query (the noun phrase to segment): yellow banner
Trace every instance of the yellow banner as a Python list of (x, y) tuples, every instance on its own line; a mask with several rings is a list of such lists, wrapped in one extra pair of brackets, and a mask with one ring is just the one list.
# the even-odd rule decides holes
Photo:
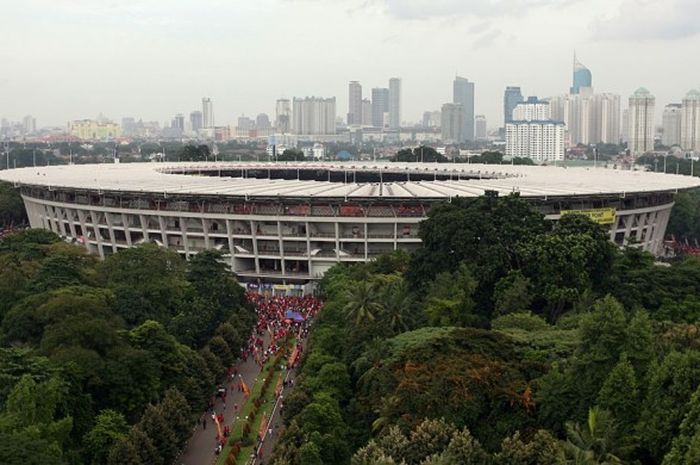
[(613, 224), (615, 220), (616, 209), (612, 208), (603, 208), (599, 209), (593, 209), (571, 210), (563, 210), (559, 212), (563, 216), (569, 214), (578, 214), (586, 216), (596, 223), (604, 225)]

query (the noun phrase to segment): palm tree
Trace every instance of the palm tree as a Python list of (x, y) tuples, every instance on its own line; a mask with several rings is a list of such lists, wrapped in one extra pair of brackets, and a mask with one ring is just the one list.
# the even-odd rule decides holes
[(615, 465), (622, 464), (621, 460), (612, 453), (615, 443), (615, 423), (611, 415), (607, 410), (603, 410), (596, 406), (589, 409), (587, 423), (583, 428), (579, 423), (567, 422), (565, 426), (567, 435), (567, 439), (564, 445), (569, 463), (573, 465)]
[(379, 296), (376, 284), (363, 281), (357, 284), (353, 289), (347, 291), (346, 296), (347, 302), (343, 308), (348, 319), (354, 322), (358, 327), (370, 321), (375, 320), (377, 313), (383, 308), (379, 302)]
[(395, 334), (401, 333), (407, 331), (411, 325), (411, 319), (410, 310), (413, 304), (412, 296), (406, 290), (404, 285), (394, 286), (394, 288), (386, 294), (382, 307), (381, 318), (391, 330)]

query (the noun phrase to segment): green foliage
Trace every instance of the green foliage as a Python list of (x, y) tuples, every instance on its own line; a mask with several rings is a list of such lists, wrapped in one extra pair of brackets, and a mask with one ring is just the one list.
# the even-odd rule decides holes
[(0, 185), (0, 228), (8, 227), (12, 225), (27, 224), (27, 218), (25, 209), (20, 195), (17, 189), (8, 183), (2, 182)]
[(526, 311), (529, 310), (534, 297), (531, 290), (532, 286), (532, 282), (519, 271), (511, 271), (509, 274), (502, 278), (496, 283), (494, 291), (494, 310), (496, 315), (505, 315), (510, 313)]
[(83, 440), (89, 463), (97, 465), (106, 463), (110, 448), (118, 440), (126, 437), (129, 430), (126, 420), (122, 414), (113, 410), (102, 410), (95, 420), (95, 424), (91, 430), (86, 434)]
[(392, 160), (398, 162), (423, 162), (427, 163), (438, 162), (445, 162), (449, 160), (443, 155), (437, 152), (434, 148), (426, 146), (420, 146), (413, 149), (407, 148), (399, 150)]
[(179, 149), (176, 154), (176, 161), (205, 161), (211, 156), (211, 152), (208, 145), (203, 144), (197, 145), (187, 144)]
[(283, 151), (283, 153), (277, 156), (277, 161), (304, 161), (305, 157), (303, 151), (298, 149), (288, 148)]
[(476, 290), (477, 282), (472, 275), (471, 270), (463, 263), (455, 273), (443, 272), (438, 274), (428, 289), (425, 302), (425, 312), (429, 324), (433, 326), (461, 326), (474, 325), (478, 322), (478, 318), (474, 313), (476, 306), (472, 296)]

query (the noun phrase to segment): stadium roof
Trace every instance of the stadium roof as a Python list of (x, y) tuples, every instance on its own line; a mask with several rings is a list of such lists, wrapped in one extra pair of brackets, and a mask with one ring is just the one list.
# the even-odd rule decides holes
[[(237, 163), (233, 162), (205, 163), (141, 163), (66, 165), (25, 168), (0, 171), (0, 179), (14, 184), (81, 189), (104, 192), (120, 192), (214, 196), (302, 198), (339, 198), (432, 199), (481, 196), (486, 191), (498, 191), (502, 196), (516, 191), (525, 197), (567, 196), (653, 192), (670, 192), (700, 186), (700, 178), (658, 173), (600, 168), (494, 165), (438, 163), (376, 163), (355, 161), (342, 163)], [(207, 176), (199, 176), (188, 174), (169, 174), (168, 171), (184, 171), (251, 170), (283, 169), (329, 170), (335, 173), (353, 172), (416, 173), (442, 176), (443, 180), (430, 180), (394, 182), (370, 182), (364, 183)]]

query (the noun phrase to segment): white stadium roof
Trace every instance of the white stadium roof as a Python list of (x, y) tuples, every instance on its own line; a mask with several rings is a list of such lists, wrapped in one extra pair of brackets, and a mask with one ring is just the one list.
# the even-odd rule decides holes
[[(668, 192), (700, 186), (700, 178), (639, 171), (573, 167), (418, 163), (369, 163), (357, 162), (335, 163), (250, 163), (221, 162), (217, 163), (139, 163), (68, 165), (24, 168), (0, 171), (0, 180), (20, 185), (27, 185), (94, 190), (104, 192), (140, 192), (158, 194), (182, 194), (187, 195), (304, 198), (383, 198), (390, 199), (470, 197), (483, 195), (485, 191), (498, 191), (502, 196), (516, 191), (525, 197), (567, 196), (653, 192)], [(185, 174), (169, 174), (168, 171), (262, 170), (273, 169), (297, 170), (329, 170), (336, 173), (352, 172), (417, 173), (452, 177), (452, 179), (373, 183), (366, 183), (200, 176)]]

